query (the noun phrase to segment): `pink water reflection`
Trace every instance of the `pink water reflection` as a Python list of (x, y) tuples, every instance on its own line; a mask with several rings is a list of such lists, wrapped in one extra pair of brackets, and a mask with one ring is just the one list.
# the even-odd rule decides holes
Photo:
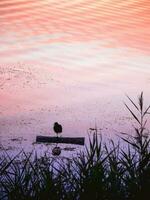
[(57, 2), (52, 0), (38, 1), (32, 0), (28, 1), (22, 0), (9, 0), (5, 1), (1, 0), (0, 5), (1, 20), (0, 39), (1, 48), (0, 51), (0, 112), (0, 134), (3, 139), (17, 137), (17, 136), (24, 137), (30, 141), (34, 141), (36, 134), (52, 134), (52, 125), (54, 121), (59, 121), (64, 125), (64, 135), (86, 135), (89, 127), (93, 126), (97, 123), (104, 133), (113, 134), (122, 129), (128, 129), (131, 120), (123, 106), (123, 102), (126, 93), (134, 97), (142, 91), (144, 91), (148, 103), (150, 96), (149, 90), (150, 80), (150, 37), (149, 33), (150, 15), (150, 3), (144, 0), (134, 1), (135, 0), (121, 1), (114, 0), (104, 1), (76, 0), (70, 1), (66, 0)]

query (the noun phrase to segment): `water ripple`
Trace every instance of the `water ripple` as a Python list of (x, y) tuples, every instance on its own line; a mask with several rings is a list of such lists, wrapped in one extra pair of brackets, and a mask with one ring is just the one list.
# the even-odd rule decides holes
[(71, 1), (67, 0), (61, 0), (57, 2), (53, 0), (0, 0), (0, 22), (1, 26), (0, 33), (1, 38), (0, 41), (1, 47), (0, 56), (4, 56), (26, 52), (28, 50), (39, 49), (44, 46), (48, 46), (52, 43), (77, 42), (85, 42), (93, 40), (108, 40), (108, 46), (116, 46), (121, 47), (123, 46), (136, 49), (148, 53), (150, 52), (150, 34), (149, 36), (150, 28), (150, 2), (146, 0), (129, 0), (125, 1), (111, 0), (104, 0), (100, 1), (96, 0), (75, 0)]

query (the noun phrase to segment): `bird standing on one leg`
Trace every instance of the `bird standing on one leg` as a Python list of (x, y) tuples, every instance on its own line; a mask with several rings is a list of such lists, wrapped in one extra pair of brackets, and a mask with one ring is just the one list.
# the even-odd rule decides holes
[(58, 138), (58, 134), (62, 133), (62, 126), (57, 122), (55, 122), (53, 127), (54, 131), (57, 135)]

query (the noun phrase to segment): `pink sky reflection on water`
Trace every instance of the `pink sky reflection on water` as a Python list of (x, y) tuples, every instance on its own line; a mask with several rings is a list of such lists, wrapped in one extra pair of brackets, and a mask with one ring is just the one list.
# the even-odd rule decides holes
[(123, 129), (127, 130), (132, 121), (123, 105), (126, 93), (135, 99), (139, 93), (143, 90), (146, 97), (146, 103), (149, 103), (150, 95), (149, 91), (150, 81), (150, 5), (149, 1), (143, 0), (136, 1), (134, 0), (121, 1), (115, 0), (100, 1), (94, 0), (64, 0), (57, 3), (53, 0), (6, 0), (8, 1), (1, 0), (0, 3), (0, 46), (1, 44), (0, 54), (0, 138), (6, 141), (17, 136), (26, 138), (29, 142), (34, 140), (37, 134), (47, 135), (52, 134), (52, 125), (54, 121), (58, 121), (62, 123), (64, 127), (64, 135), (79, 136), (85, 136), (88, 129), (97, 123), (104, 133), (111, 135)]

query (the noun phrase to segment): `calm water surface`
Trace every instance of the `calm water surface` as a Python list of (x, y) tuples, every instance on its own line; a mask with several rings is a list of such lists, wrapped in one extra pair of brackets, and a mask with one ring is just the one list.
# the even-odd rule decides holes
[(120, 131), (129, 130), (132, 121), (123, 104), (126, 99), (125, 94), (129, 95), (135, 99), (140, 92), (144, 91), (147, 105), (150, 101), (150, 21), (150, 2), (146, 0), (129, 0), (125, 1), (113, 0), (104, 0), (100, 1), (96, 0), (60, 0), (59, 2), (52, 0), (1, 0), (0, 3), (0, 115), (0, 143), (5, 146), (17, 146), (25, 147), (35, 141), (36, 135), (53, 135), (52, 125), (54, 121), (59, 121), (63, 126), (63, 136), (86, 136), (88, 129), (96, 124), (100, 128), (102, 133), (111, 137)]

